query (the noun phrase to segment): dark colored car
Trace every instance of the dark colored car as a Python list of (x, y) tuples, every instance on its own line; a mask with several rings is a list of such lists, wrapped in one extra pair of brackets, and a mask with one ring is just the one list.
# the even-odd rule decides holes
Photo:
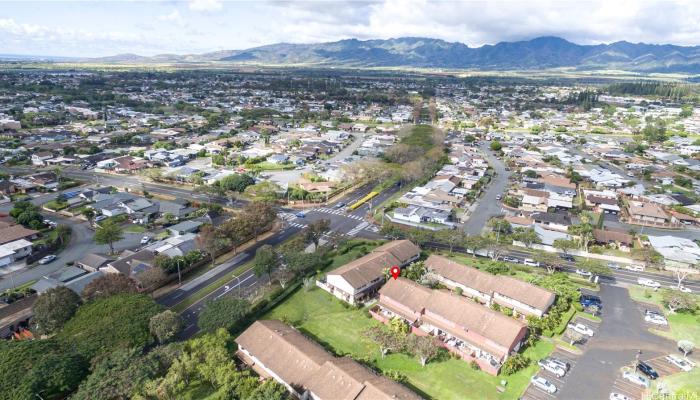
[(559, 257), (564, 260), (566, 261), (575, 262), (575, 258), (573, 256), (566, 254), (560, 254)]
[(594, 305), (598, 307), (599, 308), (601, 308), (602, 304), (602, 302), (600, 298), (596, 296), (584, 294), (582, 294), (580, 298), (580, 302), (583, 307), (589, 307)]
[(637, 366), (637, 369), (640, 371), (648, 377), (653, 380), (658, 378), (659, 377), (658, 373), (654, 370), (654, 368), (642, 361), (640, 361)]

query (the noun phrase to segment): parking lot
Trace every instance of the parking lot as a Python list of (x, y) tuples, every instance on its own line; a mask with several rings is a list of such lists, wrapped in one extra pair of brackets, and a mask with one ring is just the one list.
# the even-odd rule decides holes
[[(590, 341), (594, 339), (600, 325), (600, 323), (589, 320), (585, 318), (579, 317), (574, 318), (576, 319), (572, 319), (571, 324), (576, 324), (580, 323), (593, 330), (595, 336), (589, 337), (584, 334), (582, 340), (576, 343), (575, 346), (576, 347), (583, 351), (590, 345)], [(571, 338), (569, 336), (570, 329), (567, 329), (562, 337), (565, 340), (570, 342)]]
[[(569, 364), (569, 369), (565, 375), (560, 378), (548, 371), (543, 369), (540, 369), (536, 376), (541, 376), (557, 387), (557, 392), (559, 392), (560, 388), (564, 386), (571, 372), (576, 367), (576, 356), (560, 348), (556, 348), (551, 357), (559, 359)], [(536, 400), (556, 399), (558, 393), (550, 394), (531, 384), (530, 384), (521, 398), (523, 399)]]
[[(551, 357), (557, 358), (569, 364), (569, 369), (564, 376), (560, 378), (551, 372), (541, 368), (536, 375), (544, 378), (556, 387), (557, 391), (553, 394), (548, 393), (534, 385), (530, 384), (524, 393), (521, 399), (538, 400), (556, 399), (559, 393), (566, 383), (571, 373), (575, 369), (577, 362), (577, 356), (569, 352), (562, 348), (557, 347), (552, 354)], [(570, 322), (573, 324), (579, 323), (584, 325), (593, 330), (595, 336), (589, 337), (584, 335), (584, 340), (574, 345), (584, 352), (589, 345), (590, 341), (594, 339), (598, 330), (600, 323), (594, 322), (582, 317), (577, 317)], [(565, 340), (570, 340), (565, 333), (562, 338)]]
[[(611, 391), (622, 394), (634, 400), (641, 400), (644, 396), (644, 388), (641, 386), (630, 382), (622, 378), (622, 374), (624, 370), (633, 370), (636, 362), (634, 360), (630, 362), (629, 366), (624, 368), (617, 376)], [(642, 359), (649, 365), (662, 377), (681, 372), (680, 368), (666, 361), (665, 356), (659, 356), (646, 360)], [(641, 372), (637, 373), (644, 376)]]
[(654, 328), (654, 329), (667, 331), (670, 329), (668, 324), (666, 325), (655, 324), (645, 320), (645, 311), (647, 310), (655, 312), (664, 315), (663, 310), (659, 307), (653, 304), (647, 304), (637, 303), (638, 305), (640, 318), (644, 324), (648, 328)]

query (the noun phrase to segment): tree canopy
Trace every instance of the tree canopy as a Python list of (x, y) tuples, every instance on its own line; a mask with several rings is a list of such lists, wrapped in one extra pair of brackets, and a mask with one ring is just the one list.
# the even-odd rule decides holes
[(63, 286), (49, 289), (38, 297), (32, 308), (33, 316), (33, 323), (39, 333), (44, 334), (49, 334), (54, 333), (61, 329), (67, 321), (71, 319), (79, 307), (80, 301), (80, 297), (70, 289)]

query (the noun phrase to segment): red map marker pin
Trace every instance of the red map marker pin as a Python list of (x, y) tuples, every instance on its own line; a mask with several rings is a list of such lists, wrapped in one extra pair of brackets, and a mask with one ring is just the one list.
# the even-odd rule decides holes
[(390, 270), (391, 275), (393, 276), (393, 279), (397, 279), (400, 273), (400, 270), (398, 266), (393, 266)]

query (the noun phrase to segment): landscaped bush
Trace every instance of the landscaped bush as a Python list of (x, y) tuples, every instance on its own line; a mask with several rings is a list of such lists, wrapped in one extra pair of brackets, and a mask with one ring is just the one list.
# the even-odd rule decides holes
[(511, 375), (525, 368), (530, 364), (531, 360), (521, 354), (515, 354), (507, 359), (501, 368), (500, 372), (505, 375)]

